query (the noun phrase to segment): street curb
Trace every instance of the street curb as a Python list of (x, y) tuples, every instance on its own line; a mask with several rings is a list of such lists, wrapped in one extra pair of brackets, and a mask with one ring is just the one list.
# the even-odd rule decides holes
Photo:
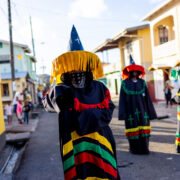
[(37, 118), (32, 121), (36, 120), (34, 121), (36, 121), (35, 124), (33, 131), (34, 132), (31, 132), (30, 138), (25, 144), (22, 148), (21, 150), (20, 148), (20, 152), (16, 161), (14, 167), (12, 171), (12, 173), (6, 174), (3, 175), (4, 174), (1, 174), (5, 177), (3, 177), (4, 179), (5, 180), (6, 180), (6, 177), (8, 178), (7, 180), (13, 180), (14, 178), (15, 173), (16, 173), (20, 166), (21, 162), (22, 159), (25, 151), (29, 143), (29, 141), (31, 138), (32, 134), (36, 131), (39, 121), (40, 118), (38, 116)]
[(23, 156), (27, 146), (28, 146), (28, 142), (27, 142), (20, 151), (19, 155), (16, 162), (12, 172), (12, 175), (14, 175), (17, 171), (18, 170)]
[(34, 130), (31, 134), (29, 141), (25, 143), (25, 144), (22, 149), (21, 149), (18, 157), (13, 170), (12, 173), (13, 176), (17, 171), (19, 168), (22, 158), (27, 147), (31, 138), (33, 132), (34, 133), (35, 132), (39, 122), (39, 117), (37, 117), (36, 120), (37, 122), (35, 124)]

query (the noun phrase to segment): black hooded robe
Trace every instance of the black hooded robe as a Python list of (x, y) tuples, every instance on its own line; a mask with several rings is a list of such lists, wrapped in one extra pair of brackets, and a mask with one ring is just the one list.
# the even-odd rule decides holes
[(60, 147), (63, 164), (64, 172), (64, 176), (65, 180), (78, 179), (96, 180), (107, 179), (112, 179), (110, 180), (120, 179), (117, 167), (115, 141), (111, 130), (109, 126), (114, 108), (115, 107), (111, 100), (110, 94), (108, 89), (100, 82), (96, 81), (92, 81), (91, 86), (87, 88), (74, 88), (61, 84), (54, 87), (46, 96), (43, 101), (44, 106), (47, 111), (53, 112), (55, 111), (59, 113), (59, 125), (60, 143)]
[(125, 134), (129, 142), (130, 148), (130, 152), (134, 153), (135, 154), (148, 154), (149, 152), (149, 139), (151, 130), (150, 121), (150, 120), (158, 118), (157, 117), (157, 116), (153, 105), (151, 100), (144, 80), (143, 79), (139, 79), (135, 82), (129, 79), (125, 79), (127, 80), (122, 81), (119, 104), (119, 120), (125, 120), (125, 128), (126, 126)]

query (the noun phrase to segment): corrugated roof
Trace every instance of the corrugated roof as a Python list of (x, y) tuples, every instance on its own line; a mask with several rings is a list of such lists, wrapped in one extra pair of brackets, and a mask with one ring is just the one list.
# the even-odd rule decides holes
[[(31, 53), (31, 51), (29, 47), (28, 46), (28, 45), (18, 43), (14, 42), (13, 43), (14, 46), (18, 46), (22, 48), (23, 48), (26, 53)], [(0, 42), (5, 44), (9, 44), (9, 41), (4, 40), (0, 40)]]
[(0, 55), (0, 61), (10, 61), (10, 55)]
[[(28, 72), (15, 72), (15, 77), (16, 79), (21, 78), (23, 78), (27, 76), (28, 74)], [(11, 73), (1, 73), (1, 77), (2, 81), (4, 79), (11, 79), (12, 78)]]

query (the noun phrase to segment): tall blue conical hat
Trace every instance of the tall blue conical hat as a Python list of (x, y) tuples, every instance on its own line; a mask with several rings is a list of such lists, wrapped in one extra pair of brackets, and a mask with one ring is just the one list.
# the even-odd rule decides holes
[(130, 61), (130, 65), (135, 64), (135, 63), (130, 53), (129, 57)]
[(84, 49), (78, 34), (76, 29), (74, 25), (73, 25), (70, 36), (69, 44), (68, 51), (83, 51)]
[(53, 82), (55, 78), (56, 80), (56, 84), (61, 83), (61, 78), (60, 78), (63, 73), (75, 71), (91, 71), (93, 74), (94, 79), (97, 79), (104, 76), (103, 71), (102, 65), (98, 56), (92, 52), (84, 51), (82, 44), (76, 29), (73, 24), (70, 36), (69, 46), (68, 48), (68, 52), (64, 53), (53, 60), (52, 64), (51, 79), (51, 85)]

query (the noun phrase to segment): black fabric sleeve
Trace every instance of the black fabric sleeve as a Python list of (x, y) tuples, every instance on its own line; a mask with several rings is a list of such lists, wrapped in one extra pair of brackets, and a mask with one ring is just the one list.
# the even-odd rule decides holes
[(77, 125), (78, 130), (77, 130), (79, 135), (83, 135), (97, 131), (106, 126), (109, 124), (112, 118), (113, 111), (115, 107), (112, 101), (110, 99), (109, 102), (109, 108), (107, 109), (87, 109), (80, 113), (79, 117), (77, 119), (78, 127)]
[(42, 101), (44, 106), (45, 110), (49, 112), (55, 112), (59, 113), (62, 110), (67, 109), (71, 107), (72, 107), (73, 103), (73, 96), (72, 91), (70, 87), (63, 84), (61, 84), (52, 88), (48, 94), (44, 97)]
[(126, 93), (124, 91), (122, 85), (121, 87), (119, 101), (119, 110), (118, 119), (121, 120), (125, 120), (126, 118), (126, 107), (127, 109), (126, 104)]
[(157, 115), (154, 107), (151, 99), (148, 91), (147, 86), (145, 87), (146, 101), (148, 112), (149, 120), (157, 119)]

